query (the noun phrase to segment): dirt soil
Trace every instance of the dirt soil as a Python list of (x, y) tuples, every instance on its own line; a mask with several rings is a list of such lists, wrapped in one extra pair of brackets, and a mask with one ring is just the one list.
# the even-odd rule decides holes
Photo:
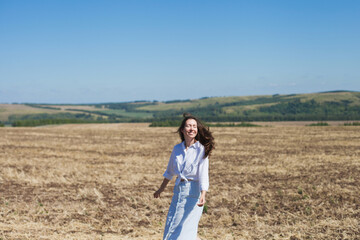
[[(153, 193), (160, 185), (173, 146), (180, 141), (175, 128), (151, 128), (146, 124), (85, 124), (24, 128), (0, 128), (0, 239), (148, 239), (161, 239), (174, 183), (174, 179), (159, 199), (153, 199)], [(208, 210), (201, 218), (198, 232), (201, 239), (291, 239), (360, 239), (360, 127), (331, 126), (321, 127), (291, 126), (280, 127), (226, 128), (212, 128), (217, 145), (210, 159), (210, 187), (207, 197)]]

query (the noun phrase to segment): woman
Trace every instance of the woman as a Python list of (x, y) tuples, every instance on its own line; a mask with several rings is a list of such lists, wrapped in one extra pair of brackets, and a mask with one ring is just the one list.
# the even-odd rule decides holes
[(204, 204), (206, 202), (205, 197), (209, 187), (209, 175), (208, 177), (209, 157), (214, 147), (214, 139), (211, 133), (196, 117), (184, 113), (184, 118), (178, 130), (182, 142), (174, 146), (169, 161), (166, 171), (163, 175), (164, 179), (159, 189), (154, 193), (154, 197), (158, 198), (174, 175), (177, 176), (174, 188), (174, 193), (167, 217), (163, 240), (193, 240), (197, 239), (197, 230), (199, 221), (202, 214)]

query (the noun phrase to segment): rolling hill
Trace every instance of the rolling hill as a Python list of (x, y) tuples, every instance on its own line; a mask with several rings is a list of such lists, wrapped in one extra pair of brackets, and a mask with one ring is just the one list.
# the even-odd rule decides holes
[(162, 102), (156, 101), (143, 101), (112, 103), (87, 104), (75, 105), (69, 104), (65, 105), (59, 104), (0, 104), (0, 120), (8, 124), (12, 124), (16, 122), (46, 119), (66, 119), (69, 123), (73, 118), (75, 123), (80, 119), (85, 122), (139, 122), (172, 121), (179, 120), (184, 112), (189, 112), (201, 118), (206, 121), (218, 122), (261, 121), (298, 121), (313, 120), (317, 121), (328, 120), (360, 120), (360, 92), (346, 91), (332, 91), (319, 93), (280, 95), (281, 94), (253, 96), (213, 97), (205, 97), (200, 99), (176, 100)]

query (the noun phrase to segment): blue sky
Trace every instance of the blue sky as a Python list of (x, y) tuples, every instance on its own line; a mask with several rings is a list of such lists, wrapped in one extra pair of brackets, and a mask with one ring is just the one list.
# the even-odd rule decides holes
[(243, 96), (248, 95), (306, 93), (335, 90), (347, 90), (360, 91), (360, 0), (287, 0), (207, 1), (105, 0), (42, 0), (0, 0), (0, 103), (24, 102), (41, 103), (75, 103), (118, 102), (140, 100), (156, 100), (191, 99), (214, 96)]

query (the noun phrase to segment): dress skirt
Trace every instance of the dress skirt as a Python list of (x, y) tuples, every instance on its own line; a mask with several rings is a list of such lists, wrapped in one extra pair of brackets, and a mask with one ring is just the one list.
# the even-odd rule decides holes
[(168, 213), (164, 233), (163, 240), (196, 240), (197, 234), (198, 224), (202, 214), (203, 210), (203, 206), (199, 207), (197, 204), (200, 197), (199, 182), (197, 181), (180, 182), (180, 183), (174, 187), (174, 192)]

